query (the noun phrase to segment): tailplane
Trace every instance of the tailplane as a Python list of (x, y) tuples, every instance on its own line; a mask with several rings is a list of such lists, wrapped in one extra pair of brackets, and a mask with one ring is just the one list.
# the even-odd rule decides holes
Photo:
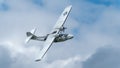
[(26, 33), (27, 37), (25, 41), (25, 43), (28, 43), (30, 40), (35, 38), (37, 36), (34, 35), (36, 31), (36, 28), (33, 29), (29, 32)]

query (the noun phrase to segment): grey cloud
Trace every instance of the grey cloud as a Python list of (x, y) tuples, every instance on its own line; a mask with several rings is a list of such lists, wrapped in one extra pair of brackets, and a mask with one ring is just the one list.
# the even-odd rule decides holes
[[(30, 46), (32, 48), (32, 46), (38, 45), (41, 46), (42, 44), (43, 43), (38, 43), (34, 41), (35, 42), (29, 42), (31, 43), (26, 45), (22, 44), (25, 39), (25, 35), (26, 31), (28, 31), (35, 27), (38, 27), (37, 33), (35, 34), (39, 35), (43, 35), (47, 34), (51, 30), (60, 14), (58, 15), (53, 12), (50, 12), (43, 9), (38, 9), (40, 8), (36, 7), (32, 4), (26, 3), (26, 0), (23, 4), (23, 0), (9, 0), (11, 1), (7, 1), (7, 2), (11, 8), (8, 12), (6, 12), (0, 13), (1, 14), (0, 19), (1, 23), (0, 27), (1, 26), (0, 32), (1, 34), (1, 41), (0, 43), (5, 42), (10, 42), (10, 46), (9, 44), (8, 46), (11, 51), (11, 53), (13, 53), (15, 52), (15, 56), (10, 60), (14, 60), (14, 63), (11, 62), (12, 68), (29, 68), (33, 68), (33, 67), (37, 68), (41, 67), (42, 68), (50, 68), (46, 66), (50, 66), (55, 67), (57, 63), (59, 66), (63, 66), (64, 68), (64, 62), (66, 63), (68, 62), (72, 64), (74, 67), (74, 62), (69, 61), (68, 57), (69, 58), (74, 58), (75, 55), (73, 56), (70, 55), (72, 54), (68, 52), (64, 53), (69, 55), (67, 56), (63, 56), (62, 59), (59, 57), (63, 55), (57, 54), (57, 56), (59, 56), (57, 60), (55, 55), (52, 57), (56, 59), (49, 58), (52, 62), (47, 64), (46, 59), (47, 58), (43, 59), (43, 62), (37, 63), (34, 62), (35, 59), (33, 55), (34, 55), (33, 52), (36, 51), (31, 49), (23, 46)], [(53, 53), (57, 53), (59, 51), (52, 52), (54, 51), (52, 48), (50, 54), (53, 55)], [(63, 51), (61, 52), (64, 52), (64, 47), (60, 48), (59, 53), (62, 49)], [(37, 47), (36, 46), (36, 50), (38, 50), (41, 48)], [(20, 52), (19, 54), (19, 50), (21, 51), (22, 49), (22, 53)], [(50, 57), (50, 55), (46, 55), (48, 56), (46, 57)], [(66, 65), (69, 68), (69, 64)], [(29, 51), (32, 51), (32, 52), (31, 54)], [(39, 51), (37, 54), (39, 55)], [(73, 54), (75, 53), (73, 52), (71, 53)], [(64, 8), (62, 10), (65, 8), (63, 7), (60, 8)], [(74, 24), (76, 23), (71, 23)], [(60, 3), (59, 6), (60, 7)], [(56, 9), (55, 7), (54, 9)], [(73, 27), (75, 27), (74, 25)], [(4, 32), (3, 30), (4, 28)], [(55, 50), (56, 48), (57, 48), (56, 46)], [(73, 49), (72, 51), (74, 51)], [(47, 53), (49, 54), (49, 52)], [(10, 54), (12, 55), (14, 54)], [(59, 65), (60, 63), (61, 65)], [(76, 63), (76, 60), (75, 61)]]
[[(91, 2), (85, 1), (76, 1), (74, 2), (73, 0), (73, 8), (72, 12), (73, 10), (72, 15), (75, 20), (80, 22), (84, 24), (90, 24), (90, 25), (95, 23), (99, 18), (100, 16), (104, 11), (107, 7), (103, 5), (92, 4)], [(89, 6), (89, 7), (88, 8), (88, 6)]]
[(92, 3), (101, 5), (102, 4), (106, 6), (114, 5), (119, 6), (120, 2), (119, 0), (85, 0), (91, 2), (92, 2)]
[[(109, 9), (109, 8), (103, 5), (96, 5), (91, 3), (85, 2), (81, 1), (83, 2), (75, 1), (79, 3), (77, 3), (73, 2), (73, 8), (71, 13), (66, 23), (66, 24), (68, 28), (67, 30), (69, 34), (69, 32), (74, 32), (72, 33), (75, 34), (74, 31), (72, 31), (73, 29), (77, 30), (77, 32), (74, 39), (61, 43), (57, 43), (53, 45), (47, 53), (46, 57), (44, 57), (43, 61), (39, 63), (36, 63), (34, 62), (35, 58), (33, 59), (35, 52), (38, 56), (39, 54), (40, 53), (35, 51), (41, 49), (38, 47), (42, 46), (42, 43), (41, 42), (33, 41), (26, 45), (22, 44), (26, 37), (25, 33), (27, 32), (25, 31), (29, 31), (33, 28), (36, 27), (38, 28), (36, 34), (37, 35), (43, 35), (47, 34), (51, 30), (59, 16), (62, 11), (67, 4), (67, 0), (52, 0), (51, 2), (48, 0), (44, 0), (45, 5), (41, 7), (37, 6), (29, 1), (30, 0), (6, 0), (9, 2), (7, 2), (11, 8), (12, 9), (7, 12), (0, 13), (0, 23), (1, 21), (0, 30), (0, 34), (1, 32), (0, 39), (2, 43), (2, 41), (6, 42), (7, 41), (12, 43), (13, 44), (11, 48), (10, 49), (18, 52), (19, 49), (22, 50), (22, 53), (15, 53), (16, 57), (14, 57), (15, 61), (16, 62), (12, 64), (12, 68), (20, 68), (18, 67), (27, 68), (33, 68), (33, 67), (37, 68), (41, 67), (42, 68), (47, 68), (52, 67), (50, 68), (61, 66), (69, 60), (69, 58), (73, 58), (77, 55), (78, 55), (84, 59), (86, 58), (86, 56), (90, 55), (98, 48), (104, 45), (109, 44), (113, 44), (119, 40), (118, 36), (119, 36), (117, 32), (118, 32), (117, 28), (111, 31), (111, 29), (112, 29), (118, 25), (119, 28), (119, 12), (116, 13), (117, 9), (115, 12), (108, 13), (110, 12), (108, 11), (115, 10), (114, 8), (110, 10)], [(71, 68), (69, 67), (77, 68), (81, 66), (81, 61), (77, 61), (71, 62), (72, 61), (68, 62), (72, 65), (67, 64), (65, 67)], [(110, 25), (109, 23), (112, 21), (116, 21), (115, 23), (112, 22), (112, 24), (115, 24), (110, 30), (109, 28), (111, 27), (105, 27)], [(103, 29), (103, 24), (105, 28), (107, 33), (101, 32), (102, 27)], [(109, 35), (109, 31), (111, 33), (115, 32), (114, 33), (118, 35)], [(75, 19), (77, 18), (81, 20), (79, 20)], [(109, 22), (109, 18), (111, 19)], [(33, 49), (31, 48), (35, 48), (35, 50)], [(113, 31), (116, 30), (116, 32)], [(13, 53), (13, 52), (14, 51), (10, 52)], [(35, 46), (38, 45), (37, 47)]]
[(13, 61), (11, 57), (10, 53), (8, 49), (3, 46), (5, 45), (1, 46), (3, 45), (0, 45), (0, 68), (10, 68)]
[(33, 3), (40, 6), (44, 6), (44, 4), (43, 0), (31, 0)]
[(53, 12), (55, 14), (56, 13), (57, 14), (61, 13), (62, 10), (67, 6), (72, 4), (70, 0), (59, 0), (61, 1), (57, 0), (50, 0), (52, 1), (46, 0), (32, 0), (32, 3), (37, 6), (40, 7), (41, 7), (46, 10), (49, 10), (49, 12)]
[(97, 50), (95, 54), (94, 54), (83, 63), (83, 68), (120, 68), (120, 58), (119, 60), (120, 56), (120, 47), (118, 46), (106, 46), (104, 47), (103, 47)]

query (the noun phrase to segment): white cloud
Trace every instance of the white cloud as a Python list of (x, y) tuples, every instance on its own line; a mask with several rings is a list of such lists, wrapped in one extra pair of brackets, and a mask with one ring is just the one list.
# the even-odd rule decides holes
[[(112, 6), (108, 7), (106, 7), (102, 5), (94, 5), (91, 3), (81, 1), (80, 4), (75, 2), (72, 4), (74, 4), (72, 12), (65, 25), (69, 28), (68, 29), (67, 32), (74, 33), (73, 29), (77, 29), (77, 31), (74, 39), (61, 43), (54, 44), (45, 57), (42, 62), (36, 63), (34, 61), (36, 56), (39, 55), (39, 51), (42, 44), (41, 42), (33, 41), (26, 45), (23, 43), (26, 37), (25, 35), (26, 31), (28, 31), (35, 27), (38, 27), (36, 35), (44, 35), (50, 32), (50, 31), (54, 25), (60, 14), (58, 13), (63, 10), (66, 5), (71, 4), (66, 0), (59, 1), (57, 0), (52, 0), (51, 2), (47, 0), (42, 1), (45, 5), (42, 7), (37, 6), (33, 4), (28, 0), (6, 0), (6, 2), (9, 6), (9, 10), (5, 12), (0, 12), (0, 20), (1, 24), (0, 26), (0, 30), (1, 36), (0, 43), (6, 45), (3, 47), (5, 47), (11, 52), (10, 55), (11, 56), (14, 63), (12, 63), (12, 68), (35, 68), (40, 68), (38, 67), (45, 68), (50, 68), (48, 67), (55, 68), (73, 68), (77, 67), (82, 68), (82, 61), (84, 61), (92, 55), (96, 50), (98, 48), (106, 45), (119, 43), (119, 25), (120, 27), (119, 21), (120, 23), (119, 18), (120, 14), (118, 10)], [(82, 23), (82, 22), (75, 19), (74, 17), (83, 18), (84, 18), (84, 13), (85, 15), (85, 19), (87, 23), (88, 19), (86, 19), (86, 17), (90, 16), (91, 18), (89, 19), (95, 19), (94, 23), (90, 24)], [(95, 11), (96, 13), (95, 14), (91, 11), (99, 8), (102, 10), (101, 12)], [(79, 16), (83, 14), (83, 16), (79, 17)], [(87, 6), (87, 9), (83, 9), (86, 8)], [(99, 15), (101, 16), (96, 16)]]
[[(3, 46), (0, 45), (0, 61), (1, 59), (0, 63), (0, 67), (5, 68), (9, 68), (11, 66), (12, 62), (12, 61), (9, 50), (8, 50)], [(7, 64), (7, 65), (6, 66), (6, 64)]]
[(96, 51), (96, 53), (95, 53), (89, 58), (84, 62), (83, 63), (83, 68), (115, 68), (113, 67), (119, 68), (120, 67), (119, 63), (120, 65), (120, 60), (119, 59), (120, 55), (119, 50), (120, 47), (117, 45), (112, 46), (114, 45), (110, 46), (107, 46), (103, 47)]
[[(40, 9), (27, 1), (28, 0), (17, 0), (19, 1), (13, 0), (6, 0), (6, 2), (9, 6), (9, 10), (8, 10), (5, 12), (1, 12), (0, 21), (2, 22), (0, 26), (1, 26), (0, 32), (1, 34), (1, 42), (0, 42), (4, 47), (10, 51), (10, 59), (14, 61), (13, 62), (11, 65), (11, 68), (17, 68), (21, 67), (24, 68), (28, 67), (31, 68), (36, 67), (36, 68), (40, 67), (44, 68), (44, 67), (49, 65), (50, 66), (54, 67), (56, 63), (60, 63), (64, 62), (64, 64), (60, 65), (63, 67), (67, 65), (68, 66), (70, 65), (66, 63), (71, 63), (71, 60), (67, 59), (66, 61), (62, 60), (56, 60), (51, 64), (50, 64), (45, 61), (46, 59), (46, 58), (39, 64), (38, 62), (37, 65), (34, 61), (36, 56), (39, 55), (39, 54), (40, 45), (42, 45), (42, 43), (36, 42), (30, 42), (29, 46), (25, 45), (24, 43), (25, 37), (26, 39), (25, 32), (30, 30), (35, 27), (38, 27), (37, 33), (35, 34), (40, 35), (44, 35), (50, 32), (50, 31), (54, 25), (57, 19), (58, 15), (53, 12), (54, 13), (44, 10), (45, 9)], [(38, 45), (39, 45), (39, 46), (35, 46)], [(4, 32), (3, 30), (4, 28)], [(76, 59), (75, 60), (76, 62)]]
[[(74, 68), (76, 64), (74, 63), (79, 62), (81, 62), (81, 58), (78, 56), (77, 56), (63, 60), (58, 60), (53, 62), (46, 67), (49, 68), (57, 68), (55, 67), (60, 68)], [(82, 68), (82, 66), (80, 65), (81, 67), (78, 68)]]

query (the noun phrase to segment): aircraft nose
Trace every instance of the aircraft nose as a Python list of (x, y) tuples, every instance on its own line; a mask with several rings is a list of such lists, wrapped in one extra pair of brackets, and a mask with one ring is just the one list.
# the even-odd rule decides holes
[(70, 34), (68, 36), (69, 39), (72, 39), (74, 36)]

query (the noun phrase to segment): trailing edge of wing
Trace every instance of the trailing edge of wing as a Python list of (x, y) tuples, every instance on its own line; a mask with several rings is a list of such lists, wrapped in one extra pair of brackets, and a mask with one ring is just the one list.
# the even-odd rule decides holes
[(46, 53), (51, 46), (55, 38), (53, 34), (50, 34), (47, 38), (44, 44), (44, 48), (41, 50), (40, 55), (36, 61), (40, 61)]

